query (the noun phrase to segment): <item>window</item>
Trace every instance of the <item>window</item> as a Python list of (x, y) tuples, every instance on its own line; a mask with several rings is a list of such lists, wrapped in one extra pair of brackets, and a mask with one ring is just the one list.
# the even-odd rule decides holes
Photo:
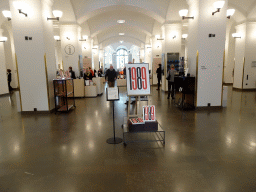
[(129, 63), (128, 62), (128, 53), (126, 49), (122, 48), (118, 50), (117, 51), (116, 55), (117, 59), (116, 57), (117, 61), (117, 69), (124, 68), (125, 64)]

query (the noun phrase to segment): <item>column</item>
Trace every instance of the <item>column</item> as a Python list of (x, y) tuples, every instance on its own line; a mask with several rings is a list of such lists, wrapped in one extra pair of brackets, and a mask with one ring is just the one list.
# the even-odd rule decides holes
[(162, 53), (165, 55), (162, 55), (162, 63), (164, 71), (164, 75), (162, 78), (162, 90), (164, 91), (168, 91), (168, 81), (166, 80), (167, 70), (167, 54), (170, 53), (178, 53), (180, 56), (181, 50), (181, 38), (182, 32), (181, 27), (181, 23), (175, 23), (171, 24), (166, 24), (162, 26), (162, 37), (164, 38), (162, 48)]
[[(188, 63), (189, 73), (194, 76), (196, 76), (197, 81), (196, 82), (197, 93), (196, 94), (196, 107), (213, 106), (221, 106), (222, 93), (222, 89), (223, 59), (225, 47), (226, 27), (226, 20), (227, 22), (226, 14), (228, 1), (226, 1), (222, 9), (214, 15), (211, 14), (216, 10), (213, 5), (216, 0), (189, 0), (189, 16), (194, 16), (194, 19), (189, 20), (188, 48)], [(209, 34), (214, 34), (216, 37), (209, 37)]]
[(255, 89), (256, 87), (256, 58), (255, 54), (256, 48), (255, 49), (256, 38), (255, 34), (256, 26), (256, 22), (247, 22), (236, 26), (236, 33), (242, 38), (236, 38), (235, 47), (235, 59), (234, 78), (234, 82), (233, 86), (234, 88), (243, 89)]
[[(0, 42), (0, 95), (9, 93), (8, 87), (7, 76), (6, 65), (5, 60), (4, 43), (5, 42)], [(0, 37), (2, 37), (3, 29), (0, 29)]]
[[(17, 56), (18, 70), (19, 76), (22, 111), (50, 111), (53, 107), (53, 98), (51, 88), (52, 81), (50, 80), (54, 75), (51, 73), (55, 73), (53, 65), (55, 65), (53, 32), (51, 21), (47, 22), (47, 17), (52, 17), (51, 9), (52, 1), (30, 0), (17, 1), (13, 0), (9, 0), (11, 13), (12, 13), (12, 21), (15, 50)], [(23, 12), (27, 13), (27, 17), (19, 13), (18, 9), (22, 9)], [(47, 62), (50, 66), (45, 66)], [(46, 63), (45, 61), (45, 55), (46, 57)]]
[(79, 40), (80, 38), (81, 40), (81, 35), (78, 35), (78, 34), (80, 30), (80, 26), (79, 26), (75, 24), (72, 24), (68, 25), (61, 25), (60, 27), (61, 47), (62, 51), (62, 55), (64, 71), (68, 70), (69, 66), (71, 66), (77, 77), (79, 74), (79, 65), (78, 63), (79, 59), (79, 55), (81, 55), (81, 46)]

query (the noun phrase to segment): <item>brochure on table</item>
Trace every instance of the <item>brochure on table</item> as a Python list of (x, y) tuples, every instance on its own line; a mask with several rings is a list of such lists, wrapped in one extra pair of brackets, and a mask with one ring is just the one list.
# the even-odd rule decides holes
[(132, 124), (145, 124), (145, 122), (154, 122), (156, 121), (155, 112), (155, 106), (153, 105), (149, 105), (151, 106), (143, 106), (143, 118), (134, 118), (127, 120)]
[(132, 96), (149, 95), (150, 93), (150, 86), (149, 71), (148, 64), (141, 63), (143, 64), (126, 64), (126, 70), (127, 76), (126, 74), (127, 80), (127, 88), (128, 96)]

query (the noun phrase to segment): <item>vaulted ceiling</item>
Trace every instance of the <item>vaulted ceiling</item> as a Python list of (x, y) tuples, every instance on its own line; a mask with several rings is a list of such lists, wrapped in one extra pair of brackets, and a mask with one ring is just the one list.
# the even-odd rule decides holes
[[(188, 8), (187, 0), (54, 0), (53, 9), (63, 10), (63, 16), (61, 19), (61, 24), (72, 23), (78, 23), (82, 28), (82, 34), (90, 36), (92, 39), (103, 47), (114, 44), (118, 44), (121, 40), (127, 43), (141, 46), (149, 42), (149, 38), (154, 35), (161, 34), (161, 26), (165, 23), (172, 21), (181, 22), (181, 19), (178, 13), (180, 9)], [(252, 20), (256, 19), (256, 0), (228, 0), (228, 8), (233, 8), (237, 10), (232, 18), (232, 22), (237, 23), (243, 22), (247, 19)], [(9, 4), (9, 0), (1, 0), (0, 5), (1, 11), (8, 8)], [(121, 24), (117, 23), (117, 20), (125, 20), (125, 23)], [(1, 14), (0, 19), (0, 25), (5, 19)], [(125, 33), (125, 36), (120, 36), (119, 33)]]

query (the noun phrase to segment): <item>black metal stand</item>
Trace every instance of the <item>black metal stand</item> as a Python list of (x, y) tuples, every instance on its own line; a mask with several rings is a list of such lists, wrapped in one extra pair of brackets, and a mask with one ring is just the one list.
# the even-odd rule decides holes
[(113, 129), (114, 137), (112, 138), (107, 139), (106, 143), (107, 142), (109, 144), (118, 144), (122, 142), (123, 140), (122, 139), (117, 137), (116, 139), (115, 134), (115, 125), (114, 110), (114, 100), (113, 102)]

